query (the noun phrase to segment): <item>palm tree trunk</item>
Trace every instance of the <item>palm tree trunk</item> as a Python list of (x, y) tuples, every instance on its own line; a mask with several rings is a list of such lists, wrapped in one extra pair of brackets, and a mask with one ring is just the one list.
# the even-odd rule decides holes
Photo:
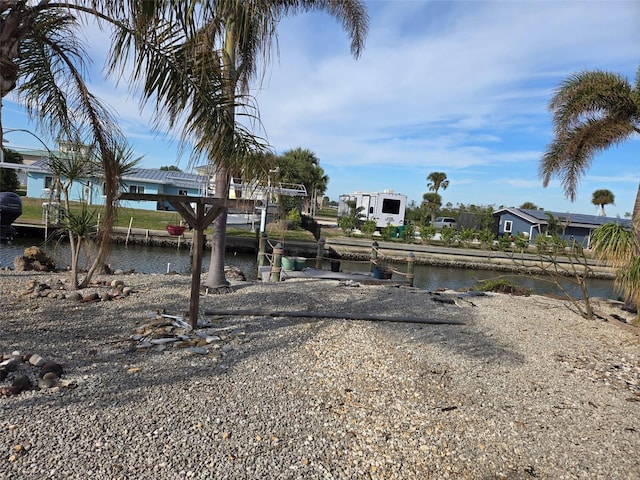
[[(225, 96), (228, 100), (226, 109), (227, 125), (221, 133), (224, 139), (221, 143), (225, 149), (234, 146), (233, 138), (234, 134), (235, 114), (234, 102), (237, 84), (237, 77), (235, 68), (236, 60), (236, 38), (234, 33), (233, 18), (228, 19), (226, 35), (223, 50), (225, 86)], [(212, 222), (213, 232), (211, 246), (211, 254), (209, 270), (207, 278), (203, 285), (209, 288), (215, 289), (226, 288), (229, 284), (224, 273), (225, 261), (227, 214), (226, 207), (221, 214)], [(230, 172), (227, 166), (217, 165), (214, 198), (228, 200), (230, 184)]]

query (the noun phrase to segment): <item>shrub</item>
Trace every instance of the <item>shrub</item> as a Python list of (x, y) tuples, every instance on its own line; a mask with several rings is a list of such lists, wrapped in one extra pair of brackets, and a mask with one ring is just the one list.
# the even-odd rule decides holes
[(436, 228), (432, 225), (425, 225), (420, 228), (420, 235), (423, 241), (427, 243), (435, 236), (436, 232)]
[(446, 245), (450, 245), (454, 240), (456, 237), (457, 233), (454, 227), (446, 226), (441, 230), (441, 239), (443, 240)]
[(293, 224), (293, 228), (298, 228), (301, 226), (302, 222), (302, 218), (299, 210), (297, 209), (293, 209), (288, 212), (287, 216), (287, 220)]
[(415, 232), (415, 228), (413, 225), (409, 224), (405, 226), (403, 232), (402, 238), (404, 242), (412, 242), (414, 238)]
[(366, 237), (372, 237), (376, 229), (376, 221), (374, 220), (367, 220), (362, 223), (360, 229)]
[(390, 240), (395, 237), (396, 227), (390, 224), (381, 229), (381, 235), (384, 240)]

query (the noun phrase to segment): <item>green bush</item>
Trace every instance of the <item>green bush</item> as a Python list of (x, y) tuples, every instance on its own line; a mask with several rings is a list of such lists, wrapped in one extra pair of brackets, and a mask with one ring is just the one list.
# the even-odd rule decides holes
[(382, 227), (381, 234), (383, 240), (390, 240), (395, 237), (396, 227), (390, 224), (386, 225), (383, 229)]
[(476, 238), (477, 234), (476, 230), (472, 228), (465, 228), (463, 225), (459, 234), (460, 241), (466, 246), (467, 246), (472, 243), (475, 238)]
[(448, 245), (452, 244), (455, 239), (457, 235), (457, 233), (454, 227), (449, 226), (445, 226), (441, 231), (441, 238), (446, 245)]
[(362, 223), (362, 224), (360, 228), (361, 232), (367, 237), (371, 238), (376, 230), (376, 221), (374, 220), (367, 220)]
[(299, 210), (297, 209), (293, 209), (288, 212), (287, 216), (287, 220), (293, 224), (293, 228), (300, 228), (302, 224), (302, 218)]
[(408, 243), (413, 241), (415, 233), (415, 229), (414, 225), (409, 224), (404, 226), (404, 228), (402, 236), (403, 241)]
[(435, 236), (436, 232), (436, 228), (432, 225), (423, 225), (420, 229), (420, 235), (422, 239), (425, 243), (427, 243)]
[(501, 251), (508, 251), (511, 247), (511, 238), (510, 234), (506, 233), (505, 232), (502, 236), (498, 237), (498, 249)]

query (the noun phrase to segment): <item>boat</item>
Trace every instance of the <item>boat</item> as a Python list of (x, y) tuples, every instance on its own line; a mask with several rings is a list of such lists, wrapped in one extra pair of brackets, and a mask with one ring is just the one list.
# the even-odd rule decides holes
[(0, 192), (0, 242), (11, 242), (17, 233), (15, 229), (12, 225), (15, 220), (22, 214), (22, 203), (20, 197), (16, 194), (12, 192)]

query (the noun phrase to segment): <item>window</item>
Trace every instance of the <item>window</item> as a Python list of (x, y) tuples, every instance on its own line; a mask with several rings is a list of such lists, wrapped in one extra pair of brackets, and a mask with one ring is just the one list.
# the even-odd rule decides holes
[(511, 233), (512, 231), (512, 221), (508, 220), (505, 220), (504, 227), (504, 232), (507, 233)]
[(48, 190), (49, 190), (52, 188), (53, 184), (53, 177), (51, 176), (45, 176), (44, 179), (44, 188)]
[(383, 199), (382, 208), (382, 213), (396, 215), (400, 213), (401, 201), (392, 199)]
[(138, 185), (130, 185), (129, 188), (129, 193), (136, 194), (144, 194), (145, 189), (144, 186)]
[(178, 195), (188, 196), (188, 191), (184, 189), (179, 189), (178, 191)]

